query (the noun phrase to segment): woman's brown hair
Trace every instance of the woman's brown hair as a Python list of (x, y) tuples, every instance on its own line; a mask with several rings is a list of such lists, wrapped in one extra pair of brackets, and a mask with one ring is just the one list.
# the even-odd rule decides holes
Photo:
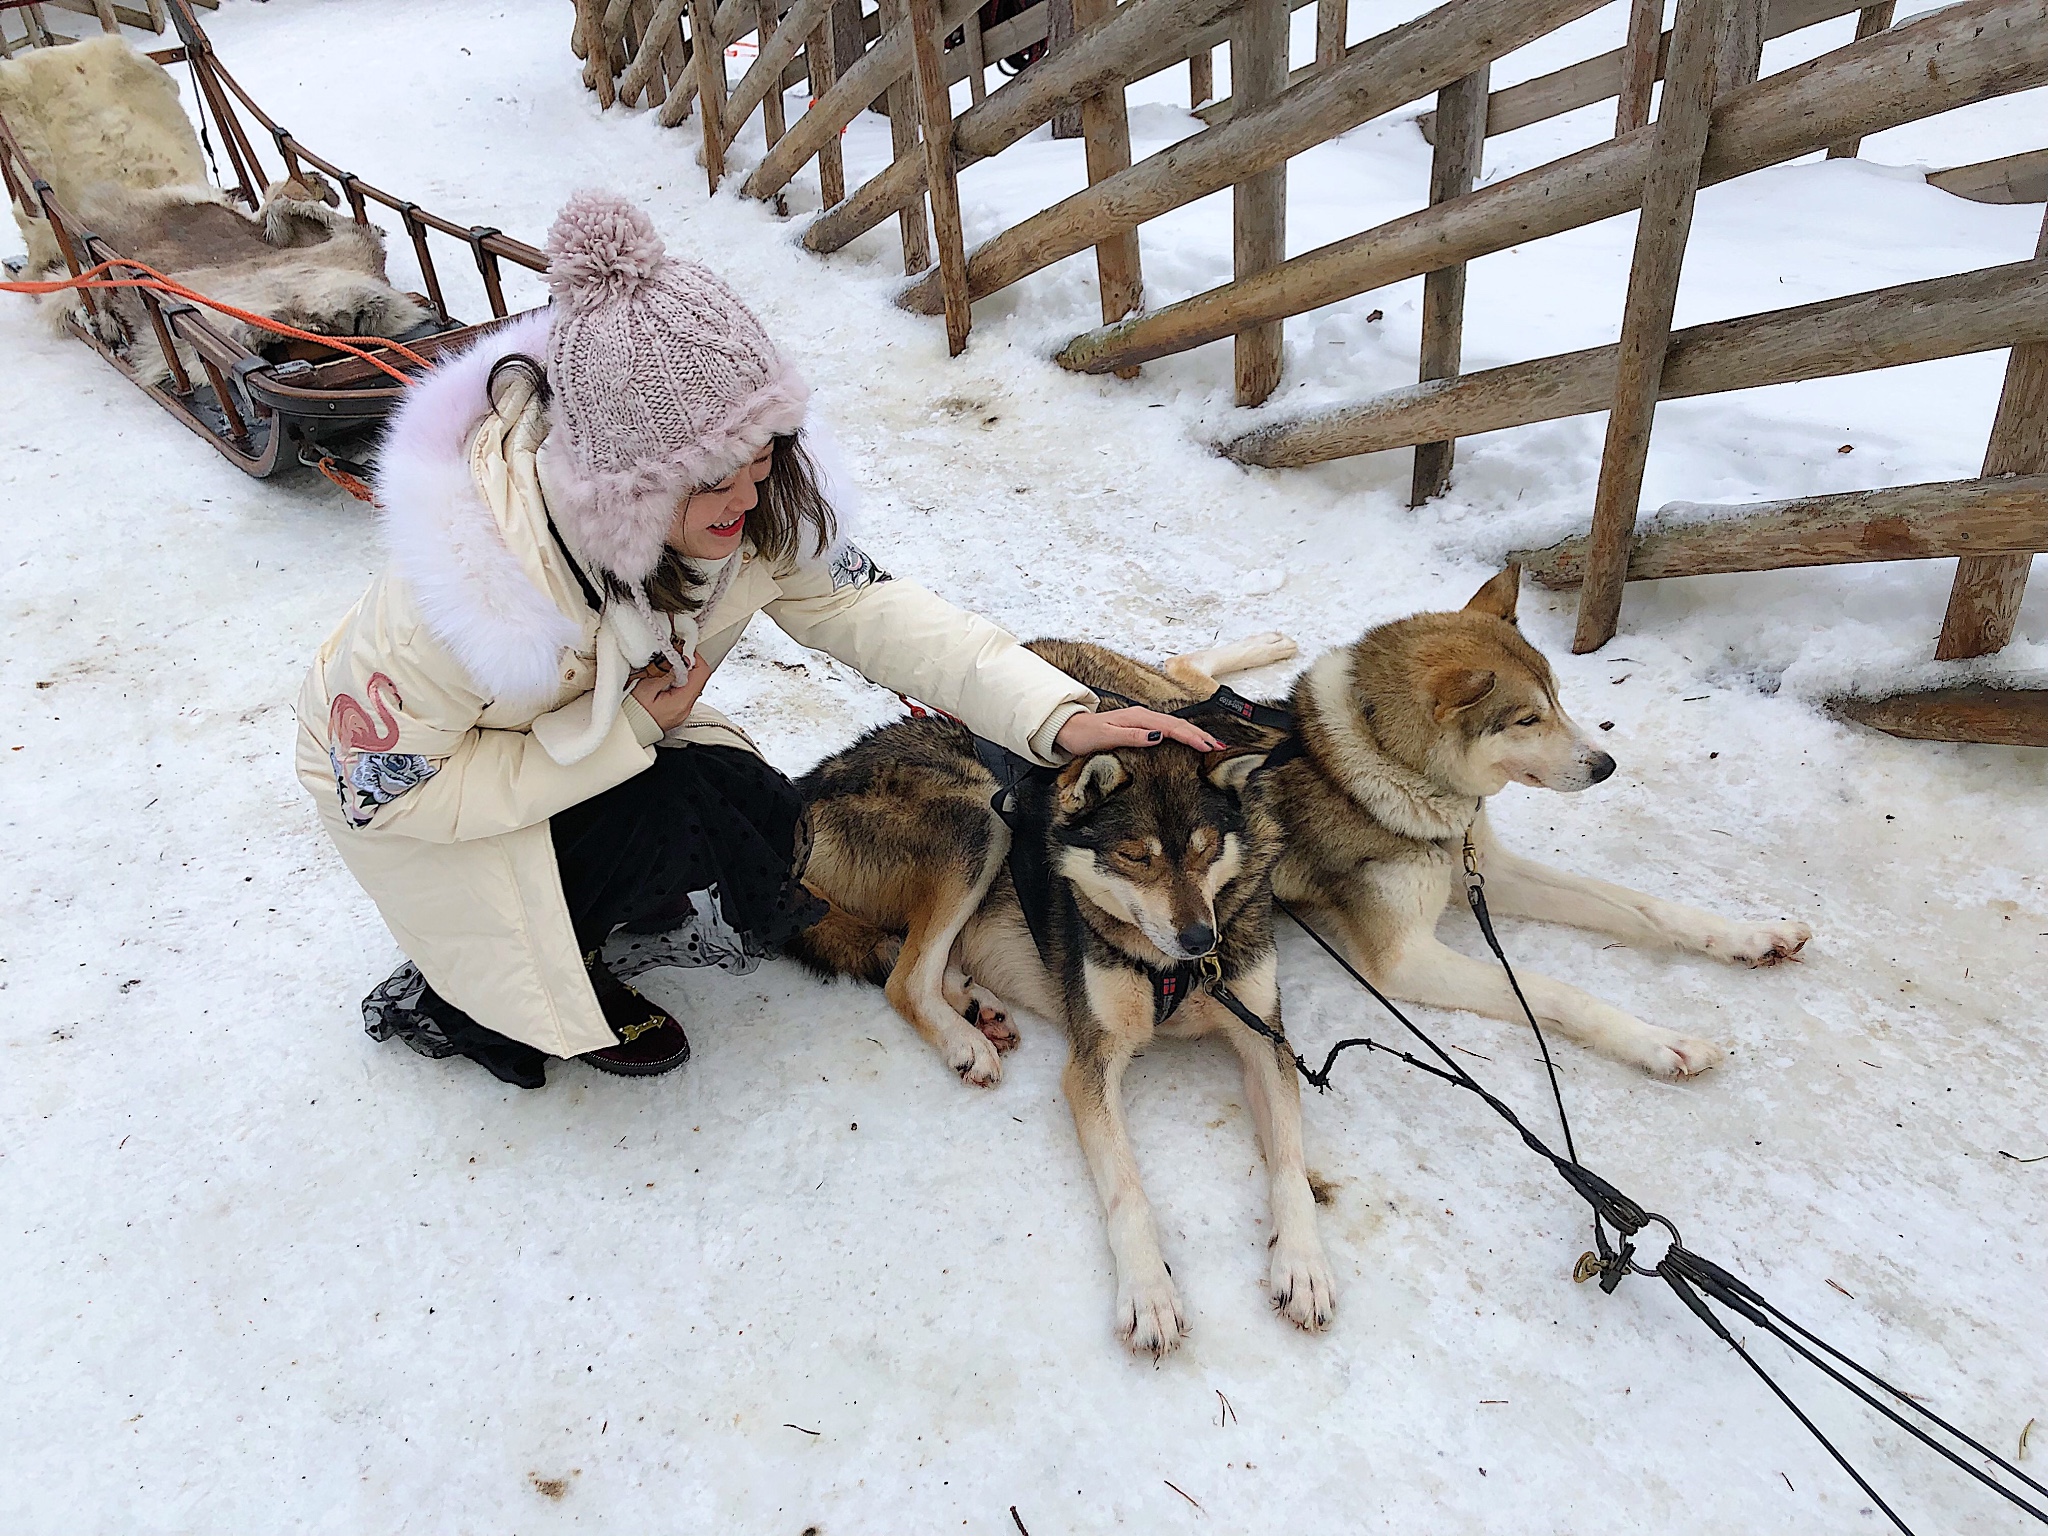
[[(774, 437), (769, 475), (760, 484), (756, 506), (746, 514), (745, 533), (760, 557), (776, 564), (798, 555), (808, 533), (816, 555), (822, 555), (837, 534), (834, 514), (819, 485), (816, 466), (797, 433)], [(704, 583), (694, 560), (665, 545), (659, 563), (643, 584), (650, 605), (660, 612), (694, 614), (702, 604), (695, 591)], [(608, 582), (623, 596), (624, 588), (608, 577)]]

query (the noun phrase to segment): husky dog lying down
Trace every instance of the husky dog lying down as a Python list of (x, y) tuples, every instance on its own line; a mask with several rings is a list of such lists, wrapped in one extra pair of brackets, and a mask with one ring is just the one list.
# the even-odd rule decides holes
[[(1260, 776), (1283, 830), (1283, 851), (1272, 877), (1276, 896), (1317, 916), (1352, 963), (1394, 998), (1520, 1021), (1524, 1017), (1500, 967), (1441, 944), (1434, 930), (1460, 879), (1466, 839), (1477, 853), (1491, 912), (1578, 926), (1634, 946), (1682, 949), (1755, 967), (1795, 958), (1812, 934), (1803, 922), (1740, 922), (1539, 864), (1502, 848), (1487, 822), (1484, 802), (1510, 782), (1574, 793), (1608, 778), (1616, 764), (1564, 711), (1549, 664), (1515, 627), (1520, 570), (1512, 565), (1484, 585), (1460, 612), (1418, 614), (1373, 628), (1352, 645), (1325, 653), (1297, 679), (1288, 704), (1295, 718), (1296, 755)], [(1618, 1060), (1667, 1078), (1696, 1075), (1724, 1059), (1721, 1046), (1653, 1025), (1563, 982), (1524, 970), (1518, 972), (1531, 1007), (1545, 1027)], [(1150, 695), (1137, 675), (1119, 690), (1141, 701), (1213, 693), (1218, 672), (1294, 653), (1278, 635), (1169, 661)]]
[[(1322, 1329), (1334, 1313), (1334, 1285), (1318, 1232), (1303, 1150), (1298, 1082), (1288, 1053), (1235, 1018), (1209, 990), (1199, 960), (1276, 1034), (1280, 1020), (1268, 876), (1279, 850), (1279, 825), (1246, 786), (1265, 755), (1241, 746), (1205, 756), (1179, 743), (1098, 753), (1018, 786), (1020, 859), (1013, 876), (1010, 827), (990, 808), (998, 784), (963, 727), (946, 720), (910, 720), (875, 730), (801, 779), (814, 839), (805, 882), (833, 903), (833, 916), (801, 936), (792, 953), (818, 970), (880, 982), (897, 1010), (970, 1084), (991, 1085), (1000, 1077), (999, 1050), (1017, 1043), (1005, 1012), (1011, 1002), (1064, 1025), (1071, 1047), (1063, 1085), (1106, 1213), (1117, 1278), (1115, 1326), (1134, 1348), (1163, 1355), (1187, 1329), (1138, 1172), (1120, 1100), (1125, 1067), (1156, 1033), (1185, 1038), (1221, 1034), (1237, 1053), (1269, 1170), (1273, 1222), (1269, 1283), (1272, 1303), (1304, 1329)], [(1039, 641), (1031, 647), (1087, 686), (1114, 689), (1136, 663), (1091, 646)], [(1244, 740), (1247, 727), (1203, 714), (1199, 723), (1223, 741)]]

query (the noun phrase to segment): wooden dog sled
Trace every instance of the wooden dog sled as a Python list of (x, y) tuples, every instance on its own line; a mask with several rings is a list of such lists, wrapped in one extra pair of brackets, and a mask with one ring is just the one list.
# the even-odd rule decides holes
[[(334, 460), (358, 452), (409, 386), (400, 379), (508, 318), (500, 263), (541, 271), (547, 263), (543, 252), (487, 226), (464, 227), (383, 190), (306, 149), (262, 110), (220, 63), (187, 0), (167, 0), (180, 45), (146, 54), (160, 66), (188, 66), (204, 141), (223, 157), (215, 172), (227, 197), (254, 213), (269, 180), (250, 127), (271, 140), (287, 178), (318, 185), (318, 172), (345, 196), (355, 224), (368, 226), (370, 204), (396, 215), (418, 263), (426, 294), (409, 294), (428, 318), (395, 340), (324, 338), (299, 331), (253, 350), (212, 312), (164, 287), (132, 287), (147, 315), (148, 329), (121, 346), (107, 340), (118, 328), (98, 323), (107, 300), (103, 292), (80, 286), (94, 324), (70, 317), (65, 327), (243, 471), (261, 478), (298, 463), (332, 469)], [(128, 280), (147, 271), (88, 227), (30, 161), (16, 127), (0, 113), (0, 174), (10, 199), (29, 221), (44, 221), (73, 280), (111, 262), (106, 275)], [(430, 236), (451, 238), (466, 247), (480, 275), (493, 317), (470, 325), (448, 313)]]

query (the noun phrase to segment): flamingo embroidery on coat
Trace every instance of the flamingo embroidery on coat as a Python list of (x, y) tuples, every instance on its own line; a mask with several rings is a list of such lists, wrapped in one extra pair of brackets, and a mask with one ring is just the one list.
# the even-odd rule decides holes
[(403, 705), (396, 686), (388, 676), (378, 671), (368, 678), (364, 691), (378, 717), (376, 721), (357, 699), (346, 693), (335, 694), (330, 711), (329, 752), (345, 819), (354, 827), (368, 826), (378, 809), (435, 775), (440, 765), (419, 754), (392, 752), (399, 739), (399, 724), (392, 710)]

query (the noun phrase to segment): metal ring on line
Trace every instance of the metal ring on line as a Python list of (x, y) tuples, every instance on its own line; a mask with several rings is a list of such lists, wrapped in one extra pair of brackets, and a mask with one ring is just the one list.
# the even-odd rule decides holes
[[(1683, 1247), (1682, 1239), (1676, 1227), (1668, 1218), (1656, 1213), (1646, 1213), (1646, 1222), (1658, 1224), (1669, 1233), (1672, 1247)], [(1644, 1276), (1655, 1276), (1658, 1272), (1653, 1268), (1645, 1268), (1630, 1258), (1627, 1262), (1628, 1272)]]

